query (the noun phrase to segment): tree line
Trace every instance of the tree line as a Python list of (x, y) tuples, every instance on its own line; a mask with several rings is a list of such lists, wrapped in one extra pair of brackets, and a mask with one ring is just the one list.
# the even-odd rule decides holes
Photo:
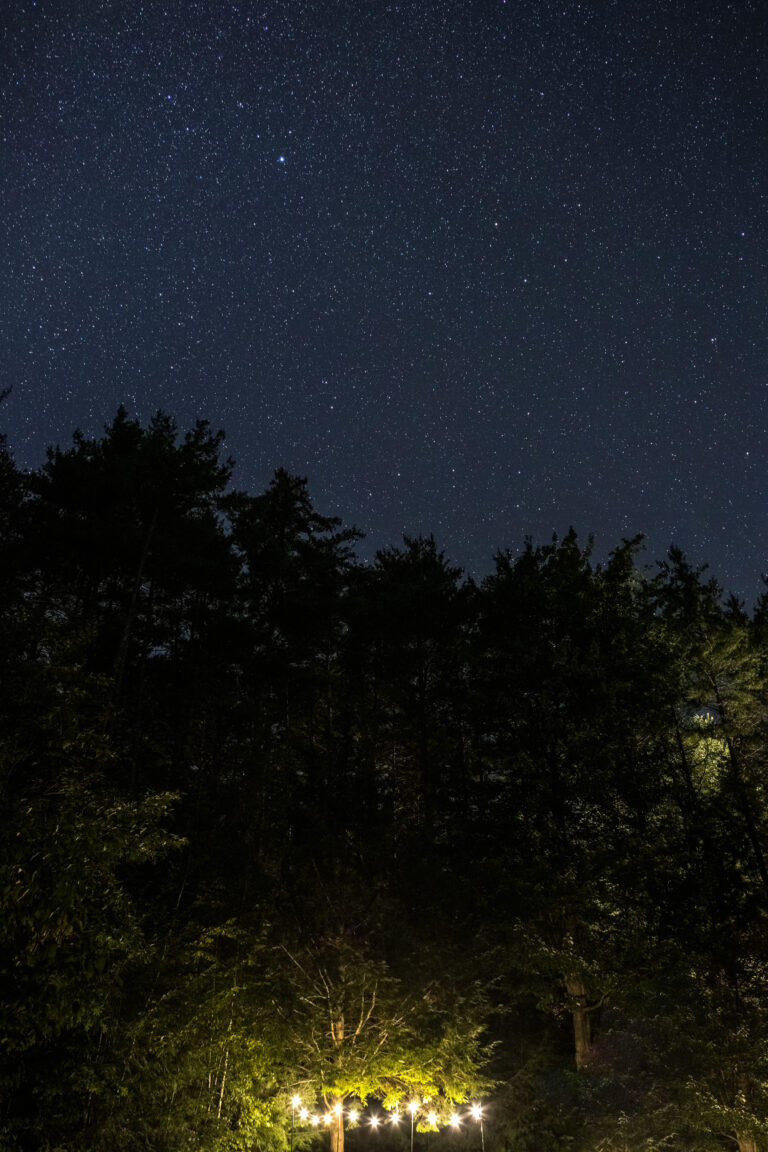
[[(163, 412), (144, 427), (120, 409), (100, 440), (76, 433), (70, 447), (51, 449), (38, 471), (20, 472), (3, 440), (0, 464), (0, 1147), (8, 1152), (283, 1148), (327, 1144), (341, 1152), (345, 1127), (291, 1129), (291, 1097), (319, 1107), (428, 1104), (443, 1121), (458, 1105), (483, 1098), (488, 1152), (768, 1151), (768, 594), (748, 613), (674, 548), (652, 571), (638, 564), (641, 539), (623, 541), (602, 565), (574, 535), (496, 555), (493, 572), (478, 585), (449, 563), (432, 538), (406, 538), (364, 565), (354, 555), (358, 533), (314, 509), (304, 480), (279, 470), (261, 495), (234, 490), (222, 436), (202, 421), (183, 436)], [(433, 1132), (434, 1151), (460, 1152), (461, 1136)], [(388, 1147), (408, 1147), (391, 1129)]]

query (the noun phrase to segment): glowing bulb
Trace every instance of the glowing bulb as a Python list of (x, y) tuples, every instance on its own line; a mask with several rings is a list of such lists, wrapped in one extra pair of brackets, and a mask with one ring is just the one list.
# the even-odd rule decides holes
[(358, 1111), (352, 1110), (348, 1113), (350, 1122), (355, 1123), (358, 1118)]
[(327, 1113), (324, 1117), (324, 1123), (329, 1126), (332, 1120), (332, 1115), (331, 1113)]
[(392, 1124), (398, 1124), (400, 1120), (399, 1112), (393, 1112), (391, 1116), (391, 1120)]
[(413, 1116), (416, 1113), (419, 1107), (418, 1101), (413, 1101), (408, 1104), (408, 1109)]
[(308, 1120), (309, 1114), (308, 1109), (302, 1108), (299, 1114), (301, 1120), (304, 1121)]
[(370, 1123), (372, 1128), (377, 1128), (379, 1123), (379, 1119), (377, 1115), (373, 1115), (370, 1119)]
[(291, 1103), (293, 1108), (297, 1108), (301, 1103), (300, 1098), (297, 1094), (292, 1097)]
[(457, 1128), (460, 1126), (460, 1116), (456, 1113), (452, 1113), (450, 1119), (451, 1125)]
[(480, 1105), (475, 1104), (471, 1108), (471, 1115), (478, 1121), (481, 1117), (482, 1111)]
[(312, 1115), (311, 1119), (312, 1125), (316, 1127), (319, 1123), (319, 1117), (316, 1115)]
[(337, 1116), (340, 1116), (342, 1112), (342, 1105), (339, 1103), (337, 1103), (334, 1108), (334, 1111)]
[(437, 1120), (437, 1116), (434, 1111), (430, 1111), (427, 1118), (430, 1125), (435, 1125)]

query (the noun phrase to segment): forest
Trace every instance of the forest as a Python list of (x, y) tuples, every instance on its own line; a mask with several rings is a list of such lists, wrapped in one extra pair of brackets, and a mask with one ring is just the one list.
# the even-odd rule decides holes
[(622, 540), (602, 564), (575, 534), (497, 554), (482, 582), (465, 578), (430, 537), (407, 538), (363, 564), (355, 555), (359, 533), (314, 508), (305, 480), (281, 470), (258, 496), (235, 489), (222, 435), (202, 421), (185, 433), (163, 412), (143, 426), (120, 409), (99, 440), (76, 432), (70, 446), (51, 449), (38, 471), (20, 471), (5, 440), (0, 447), (0, 1143), (1, 1152), (246, 1152), (408, 1152), (768, 1152), (768, 592), (748, 611), (675, 548), (655, 563), (642, 555), (642, 539)]

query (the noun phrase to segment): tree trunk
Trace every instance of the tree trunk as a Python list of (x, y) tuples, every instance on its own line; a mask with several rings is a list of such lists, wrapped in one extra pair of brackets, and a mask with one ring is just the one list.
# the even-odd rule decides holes
[(566, 975), (564, 979), (567, 993), (574, 1003), (572, 1011), (573, 1020), (576, 1068), (580, 1070), (588, 1064), (591, 1051), (592, 1032), (587, 989), (583, 979), (576, 975)]
[[(344, 1152), (344, 1117), (343, 1110), (344, 1100), (340, 1096), (334, 1103), (332, 1110), (332, 1118), (330, 1126), (330, 1152)], [(342, 1011), (331, 1025), (331, 1034), (334, 1045), (337, 1049), (341, 1047), (345, 1038), (345, 1018)], [(341, 1057), (337, 1054), (335, 1062), (340, 1063)], [(342, 968), (341, 977), (344, 978), (344, 969)]]
[(221, 1119), (221, 1115), (228, 1067), (228, 1049), (226, 1049), (225, 1056), (224, 1067), (221, 1082), (218, 1104), (217, 1115), (217, 1119)]
[(344, 1152), (344, 1122), (343, 1113), (334, 1114), (330, 1127), (330, 1152)]
[[(737, 1075), (737, 1105), (747, 1108), (750, 1095), (749, 1087), (749, 1078), (743, 1074)], [(736, 1139), (738, 1144), (739, 1152), (758, 1152), (758, 1144), (754, 1137), (736, 1131)]]

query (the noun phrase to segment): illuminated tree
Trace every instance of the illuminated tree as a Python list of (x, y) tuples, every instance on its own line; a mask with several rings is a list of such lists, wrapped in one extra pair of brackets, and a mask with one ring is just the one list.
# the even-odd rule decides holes
[(419, 965), (413, 964), (413, 980), (409, 986), (393, 975), (385, 962), (368, 957), (359, 943), (334, 937), (296, 952), (284, 948), (287, 969), (274, 1005), (285, 1023), (285, 1045), (292, 1055), (293, 1085), (302, 1099), (321, 1100), (330, 1118), (332, 1152), (343, 1152), (343, 1112), (348, 1102), (378, 1098), (390, 1113), (404, 1115), (409, 1101), (427, 1102), (443, 1118), (487, 1083), (482, 1071), (490, 1052), (481, 1039), (488, 1007), (478, 988), (470, 988), (461, 995), (440, 987), (438, 976), (430, 981), (419, 980)]

